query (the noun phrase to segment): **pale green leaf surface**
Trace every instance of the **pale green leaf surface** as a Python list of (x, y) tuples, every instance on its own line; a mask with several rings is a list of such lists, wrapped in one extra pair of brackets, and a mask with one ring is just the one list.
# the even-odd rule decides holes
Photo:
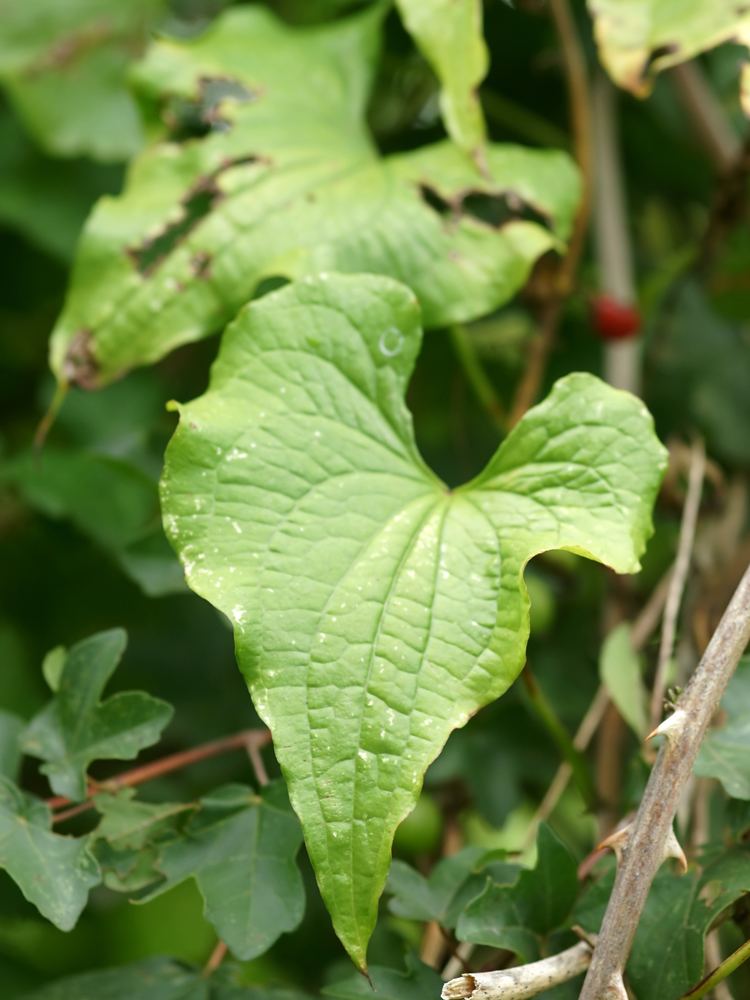
[[(103, 385), (133, 367), (155, 361), (179, 345), (216, 333), (248, 301), (266, 277), (295, 277), (324, 270), (384, 272), (402, 280), (417, 292), (428, 327), (468, 320), (493, 310), (522, 286), (536, 257), (566, 240), (580, 191), (576, 168), (564, 153), (495, 144), (486, 151), (487, 176), (483, 176), (459, 148), (447, 141), (407, 153), (380, 158), (365, 125), (365, 110), (377, 53), (381, 13), (379, 7), (323, 27), (291, 29), (259, 5), (228, 10), (198, 40), (156, 42), (135, 75), (135, 84), (165, 123), (159, 140), (134, 160), (122, 196), (101, 199), (85, 227), (66, 304), (51, 340), (51, 365), (59, 379), (90, 387)], [(498, 225), (477, 218), (465, 201), (470, 194), (486, 196), (500, 213)], [(196, 128), (199, 135), (185, 140), (182, 131)]]
[(101, 881), (98, 865), (88, 849), (87, 838), (73, 838), (52, 833), (50, 811), (40, 800), (25, 794), (5, 778), (0, 778), (0, 868), (6, 870), (25, 896), (45, 917), (62, 930), (71, 930), (87, 902), (89, 890)]
[(126, 159), (140, 147), (143, 137), (137, 108), (127, 89), (126, 74), (134, 55), (145, 43), (147, 26), (164, 10), (164, 0), (64, 0), (34, 0), (28, 3), (11, 0), (0, 0), (0, 79), (16, 109), (38, 143), (55, 156), (85, 155), (104, 160)]
[(397, 5), (406, 27), (441, 81), (442, 87), (440, 100), (441, 110), (448, 133), (461, 148), (474, 155), (480, 154), (485, 138), (485, 126), (477, 89), (487, 72), (489, 57), (482, 31), (482, 0), (397, 0)]
[(708, 732), (702, 744), (694, 769), (695, 774), (702, 777), (714, 778), (720, 781), (729, 795), (738, 799), (750, 799), (750, 658), (744, 658), (730, 682), (722, 702), (725, 719)]
[[(616, 84), (640, 96), (649, 94), (655, 73), (691, 59), (700, 53), (730, 40), (750, 44), (750, 11), (735, 0), (588, 0), (588, 6), (594, 21), (595, 34), (602, 62)], [(749, 89), (745, 69), (743, 79), (743, 92)], [(744, 97), (746, 104), (750, 96), (749, 91)]]
[(648, 731), (647, 694), (643, 681), (640, 659), (632, 644), (631, 628), (626, 622), (615, 627), (607, 636), (602, 644), (599, 667), (601, 680), (613, 702), (624, 719), (639, 738), (643, 739)]
[(132, 759), (142, 749), (156, 742), (172, 715), (171, 706), (142, 692), (121, 692), (102, 702), (101, 696), (124, 651), (127, 635), (121, 630), (115, 629), (86, 638), (69, 649), (54, 698), (29, 722), (22, 739), (22, 748), (25, 753), (45, 761), (41, 769), (48, 777), (55, 793), (74, 799), (84, 799), (86, 792), (86, 770), (92, 761), (100, 759)]
[(165, 892), (188, 878), (195, 878), (205, 902), (205, 915), (237, 958), (248, 960), (263, 954), (280, 935), (296, 928), (303, 916), (305, 899), (304, 887), (295, 859), (302, 842), (302, 836), (298, 821), (290, 809), (283, 784), (275, 783), (262, 790), (259, 796), (245, 786), (230, 786), (214, 791), (188, 823), (183, 836), (161, 846), (157, 866), (166, 878), (148, 898)]
[(181, 408), (181, 422), (167, 450), (162, 490), (165, 529), (181, 555), (191, 587), (229, 615), (235, 626), (237, 655), (259, 712), (270, 727), (323, 895), (342, 941), (361, 965), (388, 868), (393, 831), (415, 805), (426, 769), (453, 730), (508, 688), (522, 667), (530, 625), (523, 567), (538, 552), (560, 547), (606, 562), (619, 572), (634, 572), (651, 529), (650, 510), (666, 461), (643, 403), (584, 374), (558, 381), (549, 398), (524, 417), (475, 481), (451, 491), (427, 468), (418, 453), (403, 396), (420, 347), (419, 309), (409, 290), (385, 277), (330, 275), (293, 284), (247, 308), (225, 334), (206, 395)]

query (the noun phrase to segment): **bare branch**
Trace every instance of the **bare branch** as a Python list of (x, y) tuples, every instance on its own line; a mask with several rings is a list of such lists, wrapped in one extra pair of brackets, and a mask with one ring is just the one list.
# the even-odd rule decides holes
[(748, 567), (680, 701), (674, 716), (659, 727), (664, 740), (652, 772), (622, 859), (580, 1000), (617, 1000), (625, 996), (623, 973), (641, 913), (654, 877), (662, 861), (681, 794), (689, 778), (702, 740), (737, 664), (750, 639), (750, 571)]
[(482, 973), (468, 973), (445, 984), (442, 991), (442, 1000), (525, 1000), (565, 982), (585, 971), (591, 959), (592, 949), (588, 942), (582, 941), (565, 951), (537, 962), (507, 969)]
[(658, 658), (650, 705), (651, 727), (657, 726), (662, 714), (668, 667), (673, 654), (678, 615), (689, 570), (702, 493), (706, 461), (705, 450), (702, 440), (697, 439), (691, 450), (687, 492), (683, 508), (675, 567), (671, 580), (665, 608)]

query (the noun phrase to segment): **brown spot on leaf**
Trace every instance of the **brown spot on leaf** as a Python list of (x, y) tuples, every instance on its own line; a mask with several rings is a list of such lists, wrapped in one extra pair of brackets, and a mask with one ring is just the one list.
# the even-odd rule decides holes
[(84, 328), (76, 332), (69, 343), (63, 364), (63, 377), (68, 383), (80, 386), (85, 389), (95, 389), (98, 385), (98, 366), (92, 349), (93, 337), (93, 332), (89, 329)]

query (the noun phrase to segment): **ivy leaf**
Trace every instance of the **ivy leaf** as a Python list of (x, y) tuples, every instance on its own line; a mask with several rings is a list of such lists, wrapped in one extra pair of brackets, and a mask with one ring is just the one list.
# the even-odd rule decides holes
[(750, 799), (750, 658), (745, 658), (740, 664), (736, 673), (730, 681), (722, 702), (722, 707), (726, 721), (709, 731), (702, 744), (694, 769), (695, 775), (717, 779), (722, 783), (728, 795), (737, 799)]
[[(684, 0), (676, 4), (666, 4), (661, 0), (588, 0), (589, 9), (595, 23), (595, 33), (602, 62), (615, 83), (640, 97), (647, 96), (658, 72), (686, 61), (700, 53), (728, 41), (750, 44), (750, 16), (745, 7), (734, 0)], [(747, 103), (748, 71), (744, 69), (742, 82), (743, 100)]]
[(439, 996), (443, 984), (436, 971), (409, 955), (405, 972), (385, 967), (373, 966), (369, 971), (371, 983), (358, 974), (345, 980), (325, 987), (321, 994), (341, 1000), (366, 1000), (374, 995), (381, 1000), (424, 1000), (424, 998)]
[(563, 843), (546, 824), (540, 827), (537, 842), (537, 862), (534, 869), (524, 870), (513, 885), (489, 884), (481, 895), (468, 905), (458, 921), (456, 934), (459, 939), (506, 949), (513, 951), (522, 962), (535, 961), (540, 957), (540, 938), (561, 926), (570, 912), (578, 893), (577, 869), (575, 861)]
[(92, 761), (100, 759), (131, 760), (144, 748), (156, 742), (172, 715), (171, 706), (142, 692), (121, 692), (104, 701), (100, 701), (103, 690), (119, 662), (127, 642), (124, 630), (114, 629), (85, 639), (71, 648), (59, 678), (59, 686), (52, 701), (31, 720), (22, 737), (22, 751), (47, 762), (40, 769), (48, 776), (54, 793), (73, 799), (83, 799), (86, 794), (86, 771)]
[(262, 790), (259, 795), (242, 785), (225, 786), (203, 800), (198, 811), (187, 825), (184, 836), (167, 843), (161, 848), (158, 867), (166, 879), (146, 898), (150, 899), (193, 877), (205, 901), (205, 915), (237, 958), (248, 960), (263, 954), (281, 934), (295, 929), (303, 917), (305, 900), (304, 886), (295, 859), (302, 841), (299, 825), (289, 806), (283, 783), (277, 782)]
[(228, 9), (199, 39), (157, 41), (134, 76), (152, 118), (165, 122), (164, 135), (134, 161), (122, 196), (100, 200), (84, 231), (66, 306), (51, 339), (51, 364), (59, 380), (91, 387), (104, 385), (132, 367), (153, 362), (177, 346), (215, 333), (251, 298), (264, 279), (330, 270), (386, 272), (412, 286), (421, 300), (427, 325), (436, 326), (470, 319), (497, 308), (523, 284), (535, 259), (567, 238), (579, 193), (578, 173), (566, 154), (498, 145), (487, 149), (485, 176), (449, 141), (385, 158), (379, 156), (365, 125), (365, 110), (376, 58), (383, 6), (318, 28), (287, 27), (259, 4)]
[(226, 962), (211, 976), (204, 975), (201, 971), (169, 958), (155, 957), (115, 968), (102, 969), (62, 978), (24, 995), (23, 1000), (127, 1000), (306, 1000), (306, 995), (296, 990), (271, 987), (238, 985), (241, 980), (240, 971), (234, 963)]
[(454, 929), (459, 916), (471, 900), (481, 892), (487, 881), (486, 867), (498, 857), (498, 852), (488, 851), (475, 847), (468, 847), (449, 857), (439, 860), (427, 879), (409, 865), (399, 860), (392, 861), (386, 889), (394, 895), (388, 907), (394, 915), (412, 920), (435, 921), (445, 928)]
[(397, 4), (406, 27), (442, 82), (440, 104), (447, 131), (457, 145), (469, 153), (480, 158), (485, 137), (485, 125), (477, 91), (488, 70), (489, 57), (482, 33), (482, 0), (397, 0)]
[(61, 836), (51, 832), (51, 813), (43, 802), (22, 792), (8, 780), (0, 777), (0, 868), (5, 869), (24, 895), (45, 917), (62, 930), (72, 929), (86, 903), (89, 890), (102, 880), (96, 861), (89, 850), (87, 839)]
[(144, 46), (147, 25), (165, 8), (164, 0), (129, 0), (125, 4), (112, 0), (34, 0), (33, 4), (6, 2), (2, 4), (3, 31), (0, 40), (0, 78), (11, 100), (38, 143), (55, 156), (84, 155), (103, 160), (124, 160), (141, 146), (142, 134), (137, 109), (126, 87), (126, 73), (135, 51)]
[(607, 636), (602, 644), (599, 667), (602, 682), (613, 702), (624, 719), (639, 738), (643, 739), (648, 731), (647, 694), (643, 681), (640, 659), (632, 644), (630, 624), (623, 623), (614, 628)]
[(92, 836), (96, 855), (103, 873), (104, 884), (113, 891), (130, 892), (158, 883), (164, 877), (157, 867), (161, 841), (174, 837), (174, 819), (195, 808), (193, 804), (171, 803), (150, 803), (134, 800), (134, 789), (123, 789), (116, 794), (100, 794), (95, 796), (95, 806), (102, 818)]
[(190, 586), (226, 613), (235, 624), (236, 649), (257, 709), (272, 731), (276, 749), (333, 924), (352, 957), (362, 966), (389, 862), (393, 833), (417, 800), (425, 771), (452, 731), (508, 688), (523, 666), (530, 622), (523, 570), (533, 555), (560, 547), (632, 573), (651, 531), (650, 512), (666, 458), (643, 404), (587, 375), (568, 376), (516, 426), (482, 473), (470, 483), (450, 491), (425, 465), (417, 450), (403, 395), (420, 346), (419, 309), (412, 293), (386, 277), (330, 275), (289, 286), (249, 307), (226, 332), (207, 394), (181, 409), (181, 422), (167, 451), (161, 496), (166, 530), (182, 557)]

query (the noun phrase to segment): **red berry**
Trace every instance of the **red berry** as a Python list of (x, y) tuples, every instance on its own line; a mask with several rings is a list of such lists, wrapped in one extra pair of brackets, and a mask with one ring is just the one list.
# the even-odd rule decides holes
[(622, 303), (607, 294), (601, 294), (592, 300), (592, 315), (594, 328), (601, 339), (606, 340), (616, 340), (625, 339), (638, 333), (641, 325), (641, 320), (639, 312), (634, 306)]

